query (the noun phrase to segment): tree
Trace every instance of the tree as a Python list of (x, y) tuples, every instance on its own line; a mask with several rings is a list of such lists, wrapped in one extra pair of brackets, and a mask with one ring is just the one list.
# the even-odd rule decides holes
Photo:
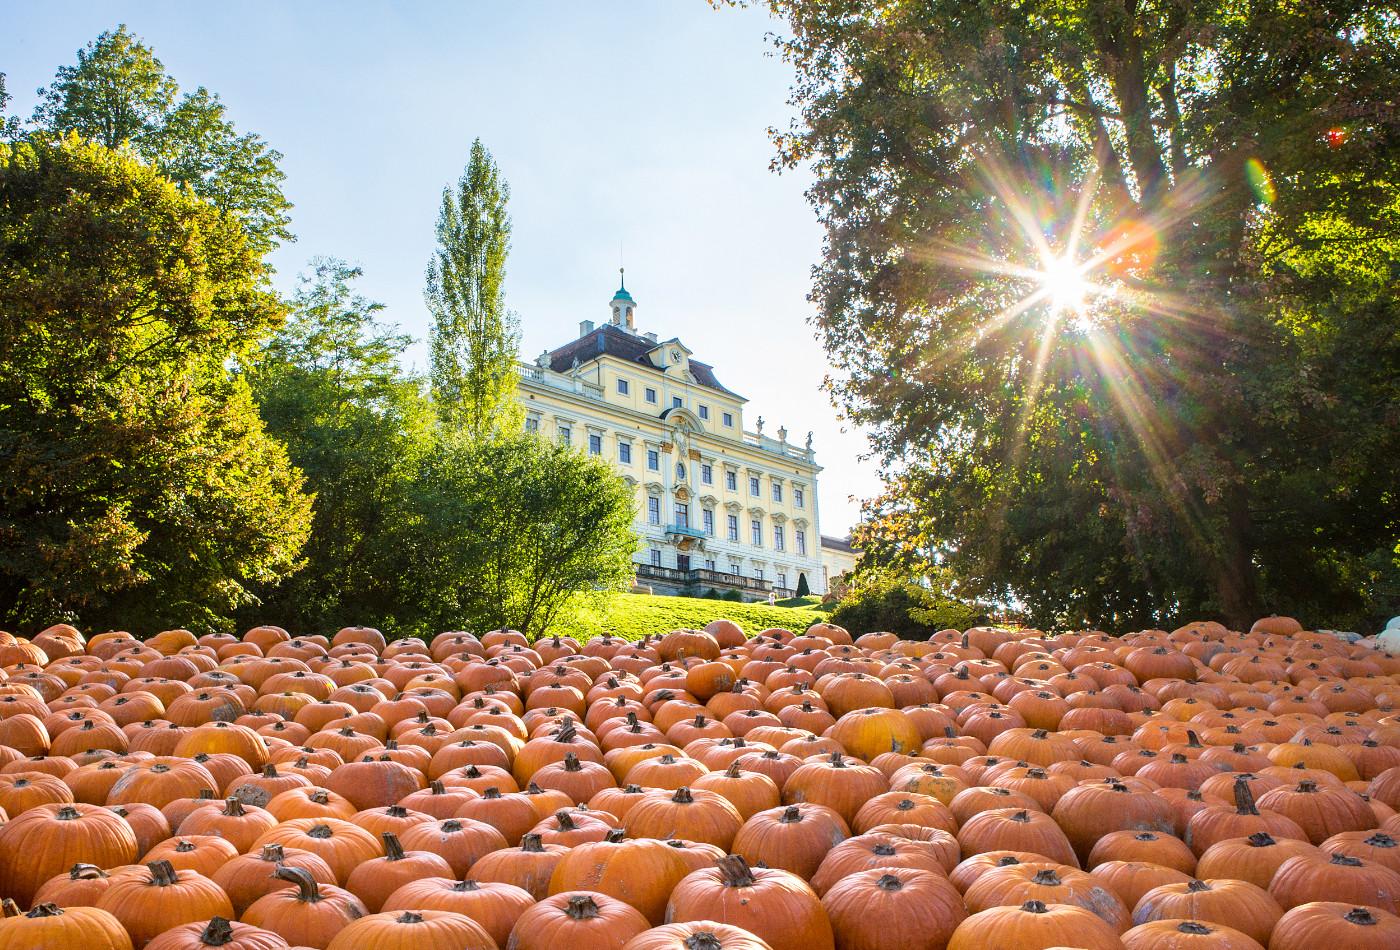
[(946, 591), (924, 586), (890, 571), (873, 569), (854, 573), (849, 589), (831, 614), (830, 621), (857, 634), (872, 632), (892, 632), (907, 640), (925, 640), (943, 628), (963, 630), (986, 620), (978, 608), (958, 601)]
[(312, 531), (302, 553), (308, 566), (292, 578), (262, 593), (258, 608), (244, 612), (248, 623), (268, 620), (299, 630), (326, 630), (373, 620), (388, 633), (416, 632), (417, 607), (408, 600), (404, 582), (405, 556), (392, 522), (417, 471), (418, 458), (432, 449), (432, 413), (420, 378), (404, 371), (398, 362), (411, 338), (377, 322), (384, 307), (358, 294), (353, 287), (362, 271), (341, 261), (317, 258), (290, 301), (291, 317), (253, 360), (248, 377), (269, 433), (282, 441), (315, 497)]
[(13, 139), (19, 135), (20, 125), (18, 118), (7, 114), (7, 109), (12, 97), (8, 93), (6, 89), (6, 75), (0, 71), (0, 141)]
[(1393, 471), (1400, 438), (1400, 308), (1396, 296), (1400, 251), (1396, 87), (1400, 80), (1400, 28), (1388, 3), (1131, 3), (1079, 0), (1018, 4), (868, 0), (770, 0), (791, 31), (777, 42), (798, 73), (792, 97), (802, 119), (778, 138), (780, 167), (809, 163), (817, 175), (809, 195), (827, 232), (812, 298), (835, 373), (831, 388), (853, 420), (871, 427), (889, 484), (856, 540), (873, 562), (916, 559), (950, 568), (972, 595), (1026, 606), (1038, 624), (1155, 625), (1190, 616), (1219, 616), (1240, 627), (1269, 608), (1340, 626), (1380, 616), (1400, 598), (1400, 502)]
[(281, 155), (253, 133), (238, 134), (220, 98), (201, 87), (182, 96), (178, 85), (148, 47), (123, 26), (104, 33), (77, 53), (77, 65), (60, 67), (54, 83), (38, 92), (42, 95), (31, 121), (38, 129), (59, 135), (72, 132), (112, 149), (128, 147), (143, 161), (155, 166), (172, 181), (192, 187), (194, 192), (243, 223), (255, 250), (262, 254), (290, 238), (287, 213), (291, 206), (282, 191)]
[(13, 145), (0, 145), (0, 491), (0, 621), (9, 626), (44, 626), (60, 618), (141, 633), (176, 625), (208, 630), (224, 626), (232, 610), (250, 601), (252, 586), (269, 584), (295, 570), (310, 520), (310, 502), (281, 445), (267, 436), (243, 378), (231, 372), (283, 318), (259, 255), (236, 220), (170, 183), (131, 156), (71, 136), (58, 142), (35, 134)]
[(425, 299), (433, 318), (430, 344), (432, 392), (444, 421), (463, 430), (471, 440), (481, 440), (494, 431), (512, 428), (518, 417), (514, 400), (519, 332), (517, 319), (505, 309), (503, 285), (511, 224), (506, 210), (510, 192), (489, 152), (478, 138), (472, 145), (469, 162), (455, 189), (444, 189), (437, 229), (438, 248), (428, 266)]
[(801, 598), (809, 596), (811, 592), (809, 583), (805, 571), (799, 574), (796, 592), (796, 597)]
[(621, 589), (630, 580), (636, 543), (632, 491), (605, 462), (523, 432), (496, 432), (476, 441), (460, 433), (447, 433), (435, 450), (423, 458), (408, 509), (394, 519), (406, 534), (401, 548), (412, 553), (409, 574), (418, 587), (413, 600), (424, 607), (423, 627), (429, 630), (515, 628), (531, 636), (547, 631), (590, 593)]

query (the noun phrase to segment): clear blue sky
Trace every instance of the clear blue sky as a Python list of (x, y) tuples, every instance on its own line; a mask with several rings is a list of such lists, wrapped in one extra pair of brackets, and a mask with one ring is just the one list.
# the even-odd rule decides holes
[(823, 531), (843, 534), (858, 517), (857, 499), (879, 489), (862, 434), (844, 429), (820, 384), (828, 365), (808, 318), (809, 269), (819, 256), (821, 232), (803, 196), (807, 175), (768, 171), (773, 150), (765, 129), (788, 124), (790, 69), (773, 55), (764, 35), (776, 26), (759, 10), (713, 10), (702, 0), (515, 2), (77, 3), (5, 3), (0, 58), (17, 114), (28, 117), (38, 88), (97, 34), (123, 21), (149, 44), (183, 88), (204, 85), (223, 97), (238, 128), (257, 132), (282, 153), (297, 242), (278, 251), (279, 285), (287, 288), (313, 255), (338, 256), (364, 267), (363, 292), (388, 305), (388, 319), (422, 340), (428, 327), (420, 290), (442, 188), (461, 173), (472, 138), (482, 137), (512, 187), (513, 242), (507, 284), (508, 303), (521, 317), (526, 358), (574, 338), (580, 319), (606, 320), (622, 246), (640, 328), (680, 337), (730, 386), (750, 398), (748, 422), (762, 414), (771, 433), (784, 423), (798, 442), (813, 429), (820, 460)]

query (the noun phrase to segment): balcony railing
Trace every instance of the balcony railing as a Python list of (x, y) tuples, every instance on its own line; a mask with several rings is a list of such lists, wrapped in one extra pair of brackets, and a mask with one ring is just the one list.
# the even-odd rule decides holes
[(639, 579), (650, 579), (689, 586), (700, 587), (732, 588), (759, 594), (766, 594), (774, 589), (771, 581), (754, 578), (735, 573), (698, 569), (682, 570), (643, 563), (636, 566), (636, 573)]
[(692, 538), (703, 539), (708, 536), (703, 530), (686, 525), (672, 524), (666, 525), (666, 533), (669, 534), (679, 535)]

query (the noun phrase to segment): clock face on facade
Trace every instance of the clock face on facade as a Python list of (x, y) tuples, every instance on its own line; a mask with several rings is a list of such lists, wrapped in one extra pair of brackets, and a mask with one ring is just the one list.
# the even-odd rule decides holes
[(671, 357), (673, 361), (679, 363), (681, 359), (680, 351), (676, 350), (672, 350)]

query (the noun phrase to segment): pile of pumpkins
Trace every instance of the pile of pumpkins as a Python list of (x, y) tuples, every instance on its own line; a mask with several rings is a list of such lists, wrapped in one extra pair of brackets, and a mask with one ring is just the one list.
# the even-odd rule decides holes
[(921, 643), (819, 623), (801, 633), (772, 628), (750, 636), (729, 620), (631, 642), (612, 637), (527, 639), (511, 629), (389, 641), (371, 627), (309, 637), (262, 625), (239, 637), (168, 630), (147, 639), (54, 626), (28, 640), (0, 633), (0, 949), (160, 950), (330, 948), (572, 950), (910, 950), (1078, 947), (1093, 950), (1367, 950), (1400, 946), (1400, 659), (1271, 617), (1240, 633), (1208, 621), (1114, 638), (1097, 631), (946, 630)]

